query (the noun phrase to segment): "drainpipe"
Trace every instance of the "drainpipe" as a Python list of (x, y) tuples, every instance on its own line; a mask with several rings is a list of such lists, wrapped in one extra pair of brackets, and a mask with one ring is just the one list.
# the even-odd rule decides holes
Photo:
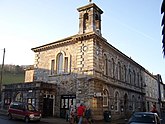
[(159, 106), (160, 118), (161, 116), (161, 90), (160, 86), (161, 82), (161, 75), (159, 74), (157, 74), (157, 78), (158, 86), (158, 102)]

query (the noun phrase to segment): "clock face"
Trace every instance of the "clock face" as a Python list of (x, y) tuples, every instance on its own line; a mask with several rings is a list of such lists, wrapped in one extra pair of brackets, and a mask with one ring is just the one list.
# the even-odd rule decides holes
[(97, 48), (96, 52), (97, 56), (99, 54), (99, 50)]
[(83, 46), (83, 51), (87, 51), (88, 47), (87, 46)]

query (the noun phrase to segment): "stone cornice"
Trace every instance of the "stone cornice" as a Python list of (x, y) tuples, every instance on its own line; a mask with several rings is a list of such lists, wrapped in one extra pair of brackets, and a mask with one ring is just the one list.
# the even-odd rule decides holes
[(30, 49), (33, 50), (34, 52), (38, 52), (46, 50), (52, 49), (60, 45), (66, 44), (71, 41), (72, 41), (72, 36), (61, 40), (60, 40), (47, 44), (37, 47)]
[(92, 7), (96, 9), (97, 10), (102, 14), (103, 12), (96, 4), (92, 3), (90, 4), (89, 4), (85, 6), (81, 7), (77, 9), (79, 12), (85, 10), (89, 8), (93, 8)]
[(88, 32), (90, 33), (80, 34), (74, 35), (60, 40), (47, 44), (37, 47), (30, 49), (33, 50), (35, 52), (39, 52), (55, 48), (60, 46), (64, 46), (65, 45), (74, 43), (80, 41), (87, 40), (91, 38), (101, 38), (103, 41), (103, 38), (98, 35), (97, 34), (93, 32)]

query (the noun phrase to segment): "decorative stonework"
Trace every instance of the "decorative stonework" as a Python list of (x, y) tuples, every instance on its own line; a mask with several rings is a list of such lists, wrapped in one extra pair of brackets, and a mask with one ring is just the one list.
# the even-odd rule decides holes
[[(113, 46), (104, 39), (101, 34), (101, 15), (103, 11), (93, 3), (89, 3), (91, 4), (78, 8), (79, 16), (79, 33), (75, 35), (58, 41), (34, 48), (31, 49), (35, 52), (34, 74), (27, 73), (26, 81), (41, 81), (50, 83), (56, 85), (57, 87), (54, 100), (55, 100), (53, 107), (54, 115), (62, 117), (65, 117), (66, 111), (70, 108), (67, 108), (71, 102), (76, 101), (76, 104), (82, 102), (86, 104), (86, 105), (90, 105), (93, 110), (95, 119), (103, 120), (103, 112), (107, 110), (111, 111), (113, 119), (117, 119), (121, 117), (128, 116), (134, 111), (143, 111), (145, 108), (145, 83), (146, 73), (148, 74), (144, 68), (127, 56)], [(51, 60), (54, 60), (53, 69), (55, 73), (51, 74), (52, 68)], [(62, 56), (59, 60), (58, 58), (59, 52)], [(153, 75), (149, 76), (154, 80), (156, 80)], [(64, 70), (68, 68), (68, 71)], [(30, 78), (31, 75), (34, 78)], [(65, 107), (65, 101), (67, 105)], [(58, 63), (60, 59), (60, 63)]]

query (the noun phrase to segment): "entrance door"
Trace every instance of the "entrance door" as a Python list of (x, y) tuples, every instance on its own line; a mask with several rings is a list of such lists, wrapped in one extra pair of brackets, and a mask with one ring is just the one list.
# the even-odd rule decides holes
[(48, 98), (44, 98), (43, 105), (43, 116), (45, 117), (49, 116), (53, 116), (53, 99)]
[(75, 106), (76, 104), (76, 95), (63, 95), (61, 96), (61, 100), (60, 113), (60, 117), (62, 118), (66, 118), (67, 114), (67, 111), (69, 111), (69, 108), (71, 104)]

